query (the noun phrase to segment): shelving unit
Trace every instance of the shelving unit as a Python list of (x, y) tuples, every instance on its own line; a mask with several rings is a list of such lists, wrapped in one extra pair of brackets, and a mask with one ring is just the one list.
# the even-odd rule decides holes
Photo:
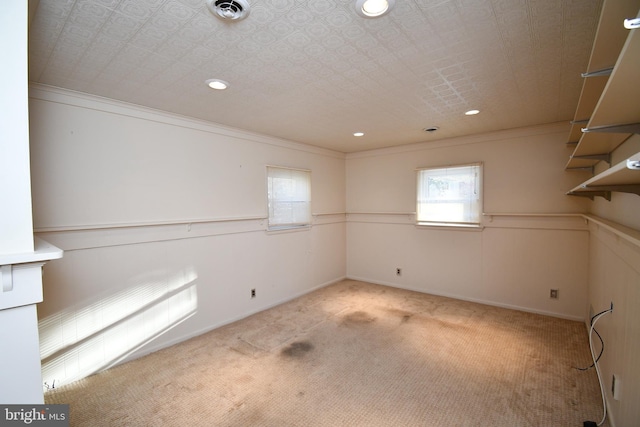
[[(583, 74), (584, 80), (582, 91), (569, 137), (568, 144), (577, 144), (566, 166), (567, 170), (593, 169), (597, 163), (603, 161), (611, 165), (611, 153), (632, 135), (640, 132), (640, 31), (625, 29), (623, 23), (625, 18), (639, 16), (640, 0), (605, 0), (587, 72)], [(637, 189), (640, 185), (640, 173), (626, 168), (626, 162), (622, 162), (566, 193), (571, 195), (602, 196), (610, 200), (610, 191), (624, 191), (640, 194)]]
[(588, 180), (567, 193), (569, 195), (583, 196), (593, 198), (596, 196), (600, 196), (610, 200), (612, 191), (632, 193), (640, 196), (640, 152), (617, 164)]
[(609, 128), (610, 125), (626, 125), (640, 122), (640, 110), (636, 97), (640, 91), (636, 82), (640, 77), (638, 64), (640, 60), (640, 37), (635, 30), (626, 30), (623, 25), (624, 19), (637, 15), (640, 8), (640, 0), (605, 0), (587, 71), (583, 74), (584, 80), (582, 91), (568, 140), (568, 144), (577, 144), (566, 166), (566, 170), (583, 169), (591, 169), (600, 161), (610, 162), (610, 153), (628, 138), (635, 129), (626, 129), (622, 130)]

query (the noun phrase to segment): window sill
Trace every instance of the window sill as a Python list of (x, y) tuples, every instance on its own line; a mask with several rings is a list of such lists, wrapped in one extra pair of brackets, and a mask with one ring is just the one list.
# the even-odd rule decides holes
[(292, 232), (307, 231), (311, 229), (311, 225), (309, 223), (308, 225), (290, 226), (284, 226), (268, 228), (266, 229), (267, 234), (278, 234)]
[(448, 230), (474, 231), (482, 231), (485, 227), (481, 224), (459, 224), (449, 223), (427, 222), (420, 222), (415, 224), (417, 228), (431, 229)]

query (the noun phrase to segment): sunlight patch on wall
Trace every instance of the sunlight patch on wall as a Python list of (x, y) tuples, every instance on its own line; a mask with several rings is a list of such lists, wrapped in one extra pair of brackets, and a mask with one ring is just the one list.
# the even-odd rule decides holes
[(43, 385), (45, 391), (80, 379), (114, 365), (145, 345), (195, 314), (197, 310), (197, 274), (191, 269), (184, 269), (169, 277), (157, 272), (152, 272), (138, 278), (141, 284), (133, 286), (116, 294), (103, 298), (85, 307), (71, 308), (47, 317), (39, 322)]

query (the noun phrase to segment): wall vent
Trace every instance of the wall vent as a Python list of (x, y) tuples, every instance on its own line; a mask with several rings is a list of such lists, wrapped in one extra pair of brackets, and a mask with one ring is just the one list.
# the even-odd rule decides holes
[(239, 20), (245, 18), (249, 13), (249, 3), (245, 0), (206, 0), (207, 7), (218, 17), (225, 20)]

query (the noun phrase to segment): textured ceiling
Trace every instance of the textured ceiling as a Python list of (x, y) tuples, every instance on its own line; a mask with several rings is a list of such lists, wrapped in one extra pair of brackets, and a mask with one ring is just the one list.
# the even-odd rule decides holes
[[(399, 0), (389, 15), (375, 19), (360, 18), (355, 12), (354, 0), (249, 0), (252, 9), (246, 20), (227, 22), (215, 17), (207, 8), (204, 0), (39, 0), (30, 25), (29, 81), (106, 97), (265, 134), (345, 152), (357, 151), (572, 119), (577, 104), (598, 21), (602, 0)], [(211, 91), (204, 82), (214, 77), (231, 83), (226, 91)], [(465, 116), (463, 112), (474, 107), (482, 111), (478, 116)], [(439, 126), (439, 132), (425, 133), (424, 127)], [(355, 131), (365, 132), (365, 137), (353, 137)]]

